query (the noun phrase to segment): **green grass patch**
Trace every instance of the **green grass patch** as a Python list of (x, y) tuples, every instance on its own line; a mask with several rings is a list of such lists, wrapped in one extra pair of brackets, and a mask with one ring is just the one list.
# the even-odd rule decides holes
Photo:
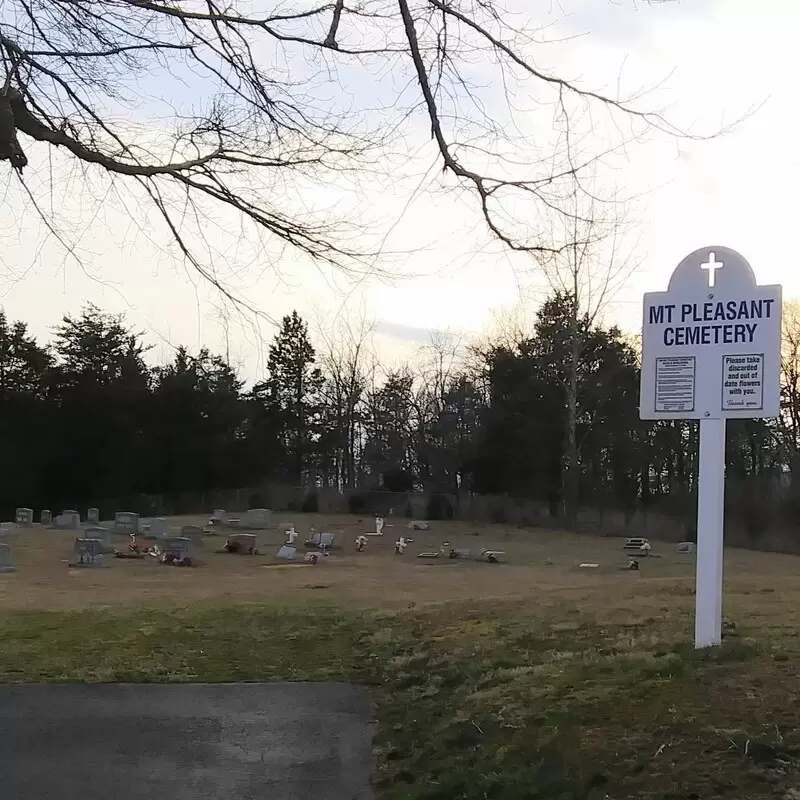
[(0, 616), (0, 682), (199, 682), (350, 679), (357, 666), (354, 644), (356, 619), (327, 608), (284, 609), (271, 607), (248, 606), (219, 608), (203, 607), (165, 611), (123, 611), (112, 609), (66, 612), (19, 612)]
[(795, 783), (800, 743), (793, 691), (798, 639), (782, 643), (778, 661), (772, 648), (742, 634), (727, 640), (722, 647), (698, 653), (684, 643), (691, 624), (686, 612), (678, 610), (666, 619), (597, 619), (588, 613), (502, 602), (417, 608), (397, 613), (350, 613), (320, 605), (286, 609), (256, 605), (132, 611), (108, 608), (76, 612), (29, 612), (0, 614), (0, 681), (177, 682), (189, 681), (352, 680), (372, 687), (378, 711), (376, 791), (388, 800), (587, 800), (634, 797), (655, 800), (724, 797), (770, 798)]

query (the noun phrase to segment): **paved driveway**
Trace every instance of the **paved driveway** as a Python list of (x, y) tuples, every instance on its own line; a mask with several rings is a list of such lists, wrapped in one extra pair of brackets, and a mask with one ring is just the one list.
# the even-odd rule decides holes
[(350, 685), (329, 683), (275, 683), (271, 684), (118, 685), (0, 685), (0, 796), (13, 800), (208, 800), (370, 800), (369, 778), (372, 767), (372, 707), (367, 691)]

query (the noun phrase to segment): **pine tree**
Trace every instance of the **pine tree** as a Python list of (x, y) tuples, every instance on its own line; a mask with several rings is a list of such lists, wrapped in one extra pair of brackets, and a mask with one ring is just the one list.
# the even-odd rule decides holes
[(269, 349), (268, 367), (269, 377), (265, 383), (255, 388), (254, 392), (276, 415), (279, 421), (283, 448), (286, 456), (286, 473), (298, 486), (314, 466), (315, 442), (319, 439), (321, 392), (324, 381), (321, 371), (315, 364), (315, 351), (309, 339), (307, 323), (294, 311), (282, 319), (281, 327)]

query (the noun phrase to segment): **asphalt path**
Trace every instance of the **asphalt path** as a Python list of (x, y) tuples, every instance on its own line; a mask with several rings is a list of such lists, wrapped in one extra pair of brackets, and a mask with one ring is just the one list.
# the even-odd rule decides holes
[(127, 684), (75, 685), (0, 685), (0, 796), (12, 800), (224, 800), (371, 800), (369, 784), (372, 767), (373, 708), (368, 693), (360, 687), (334, 683), (272, 683), (250, 684), (131, 685)]

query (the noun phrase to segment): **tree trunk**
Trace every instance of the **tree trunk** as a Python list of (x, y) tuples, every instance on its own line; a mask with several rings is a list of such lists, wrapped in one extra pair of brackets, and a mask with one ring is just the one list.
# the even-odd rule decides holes
[(577, 286), (575, 286), (570, 319), (569, 344), (569, 356), (567, 370), (566, 402), (567, 400), (566, 461), (564, 502), (567, 523), (570, 528), (576, 528), (579, 484), (577, 430), (577, 379), (579, 352)]

